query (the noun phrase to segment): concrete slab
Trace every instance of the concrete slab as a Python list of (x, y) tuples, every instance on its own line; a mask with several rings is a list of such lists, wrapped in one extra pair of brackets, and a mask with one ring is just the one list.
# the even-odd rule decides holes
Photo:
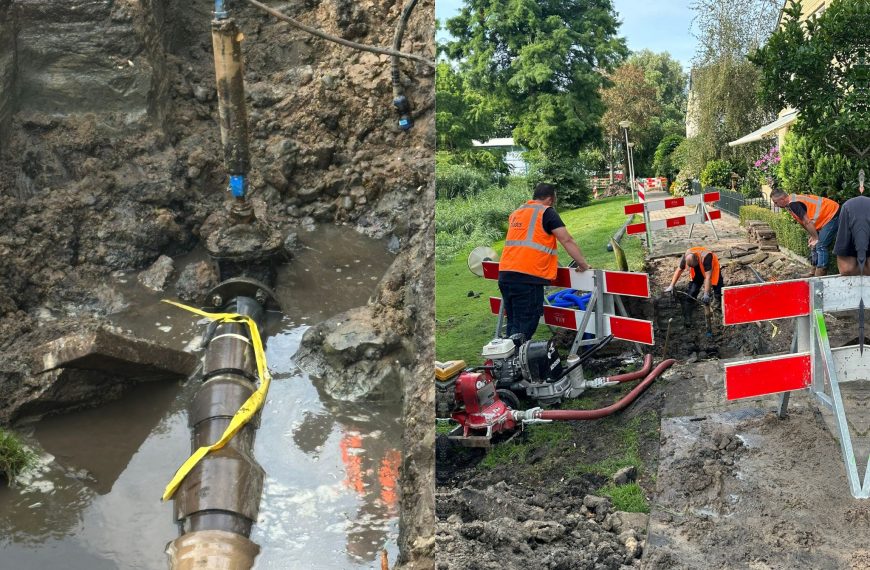
[(195, 369), (199, 359), (193, 354), (161, 346), (151, 342), (120, 334), (104, 327), (96, 330), (71, 334), (39, 346), (33, 351), (32, 362), (32, 374), (38, 374), (62, 368), (105, 372), (118, 378), (135, 379), (167, 379), (189, 376)]

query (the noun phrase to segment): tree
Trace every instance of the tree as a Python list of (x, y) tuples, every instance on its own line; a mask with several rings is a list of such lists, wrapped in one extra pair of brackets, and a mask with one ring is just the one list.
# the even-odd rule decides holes
[[(760, 47), (776, 26), (780, 3), (776, 0), (697, 0), (690, 5), (696, 14), (693, 24), (699, 47), (693, 62), (691, 81), (693, 101), (689, 119), (697, 126), (697, 135), (690, 139), (691, 152), (684, 154), (695, 167), (712, 159), (729, 159), (732, 163), (752, 161), (758, 154), (760, 148), (749, 145), (729, 149), (727, 142), (738, 138), (774, 119), (775, 110), (760, 103), (755, 96), (760, 76), (759, 71), (747, 58), (747, 54)], [(701, 171), (690, 173), (697, 176)]]
[(635, 163), (639, 172), (649, 171), (647, 167), (658, 140), (654, 140), (655, 135), (661, 133), (650, 128), (654, 119), (662, 112), (658, 102), (656, 88), (647, 82), (642, 68), (626, 63), (621, 66), (610, 76), (611, 84), (602, 91), (601, 98), (607, 108), (602, 118), (602, 125), (606, 136), (611, 137), (618, 141), (623, 142), (624, 135), (619, 123), (626, 120), (630, 122), (630, 140), (634, 142)]
[[(868, 40), (866, 25), (870, 18), (870, 3), (865, 0), (840, 0), (833, 2), (821, 16), (800, 22), (802, 7), (800, 0), (791, 0), (784, 10), (782, 27), (772, 34), (766, 45), (755, 52), (750, 59), (760, 67), (760, 95), (767, 104), (774, 108), (791, 107), (800, 110), (800, 124), (795, 127), (796, 132), (808, 139), (812, 147), (857, 159), (858, 167), (864, 168), (870, 148), (870, 99), (867, 92), (870, 75), (867, 62)], [(835, 168), (844, 168), (847, 161), (838, 160)], [(828, 182), (837, 177), (827, 177)]]
[(627, 54), (624, 39), (616, 37), (618, 23), (610, 0), (466, 0), (460, 15), (447, 21), (447, 28), (455, 40), (447, 43), (446, 52), (472, 80), (472, 87), (498, 101), (509, 115), (514, 138), (518, 143), (552, 157), (574, 158), (585, 145), (600, 139), (600, 119), (604, 110), (598, 90), (606, 83), (601, 71), (611, 71)]
[(467, 87), (464, 77), (447, 62), (439, 62), (436, 67), (436, 119), (437, 149), (441, 151), (454, 151), (471, 148), (473, 139), (484, 140), (488, 139), (495, 133), (494, 112), (492, 103), (483, 95)]
[(653, 164), (656, 176), (664, 176), (673, 182), (676, 172), (680, 169), (675, 165), (674, 158), (674, 153), (679, 146), (685, 139), (683, 136), (676, 134), (670, 134), (661, 139), (655, 151)]
[(657, 101), (661, 110), (659, 115), (652, 119), (652, 128), (657, 128), (662, 133), (660, 138), (672, 134), (681, 134), (685, 132), (685, 121), (687, 98), (687, 87), (688, 77), (679, 62), (671, 58), (668, 52), (656, 53), (649, 50), (642, 50), (631, 55), (626, 63), (643, 69), (645, 79), (648, 84), (655, 88)]

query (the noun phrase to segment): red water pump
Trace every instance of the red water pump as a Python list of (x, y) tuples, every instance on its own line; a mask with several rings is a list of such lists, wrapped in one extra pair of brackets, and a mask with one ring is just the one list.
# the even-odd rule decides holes
[(455, 386), (455, 401), (464, 404), (451, 414), (453, 420), (460, 424), (458, 429), (462, 429), (462, 436), (469, 445), (476, 446), (487, 446), (494, 435), (501, 432), (512, 432), (517, 426), (513, 411), (496, 394), (496, 385), (492, 378), (481, 373), (466, 371), (459, 376)]

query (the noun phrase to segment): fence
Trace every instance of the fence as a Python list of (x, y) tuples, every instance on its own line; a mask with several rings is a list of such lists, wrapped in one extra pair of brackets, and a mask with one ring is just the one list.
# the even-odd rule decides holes
[[(720, 210), (728, 213), (736, 217), (739, 216), (739, 210), (741, 206), (748, 205), (754, 205), (763, 207), (768, 209), (772, 209), (772, 204), (766, 197), (748, 198), (739, 192), (723, 189), (719, 189), (720, 197), (717, 206)], [(711, 187), (704, 190), (705, 192), (716, 191), (718, 190)]]

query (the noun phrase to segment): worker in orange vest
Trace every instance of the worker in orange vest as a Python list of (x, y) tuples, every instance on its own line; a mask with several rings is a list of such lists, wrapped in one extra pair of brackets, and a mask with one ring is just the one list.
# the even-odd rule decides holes
[(811, 260), (815, 271), (808, 276), (825, 276), (829, 258), (828, 250), (833, 244), (838, 230), (839, 220), (839, 204), (831, 199), (808, 194), (787, 194), (784, 190), (775, 187), (771, 194), (771, 199), (778, 207), (786, 209), (809, 234), (808, 242), (811, 252)]
[(675, 271), (670, 284), (664, 292), (672, 292), (682, 273), (688, 268), (691, 280), (686, 293), (697, 300), (699, 293), (704, 292), (701, 301), (705, 304), (709, 304), (712, 299), (711, 293), (715, 294), (716, 299), (721, 303), (723, 281), (718, 256), (705, 248), (699, 247), (690, 247), (682, 258), (678, 267)]
[(510, 215), (506, 240), (499, 266), (499, 286), (507, 319), (507, 333), (508, 337), (521, 332), (527, 341), (532, 338), (543, 313), (544, 301), (544, 287), (556, 278), (558, 265), (557, 242), (561, 244), (575, 262), (577, 272), (590, 269), (585, 257), (554, 208), (557, 199), (555, 186), (545, 183), (538, 183), (533, 193), (533, 199), (521, 206)]

